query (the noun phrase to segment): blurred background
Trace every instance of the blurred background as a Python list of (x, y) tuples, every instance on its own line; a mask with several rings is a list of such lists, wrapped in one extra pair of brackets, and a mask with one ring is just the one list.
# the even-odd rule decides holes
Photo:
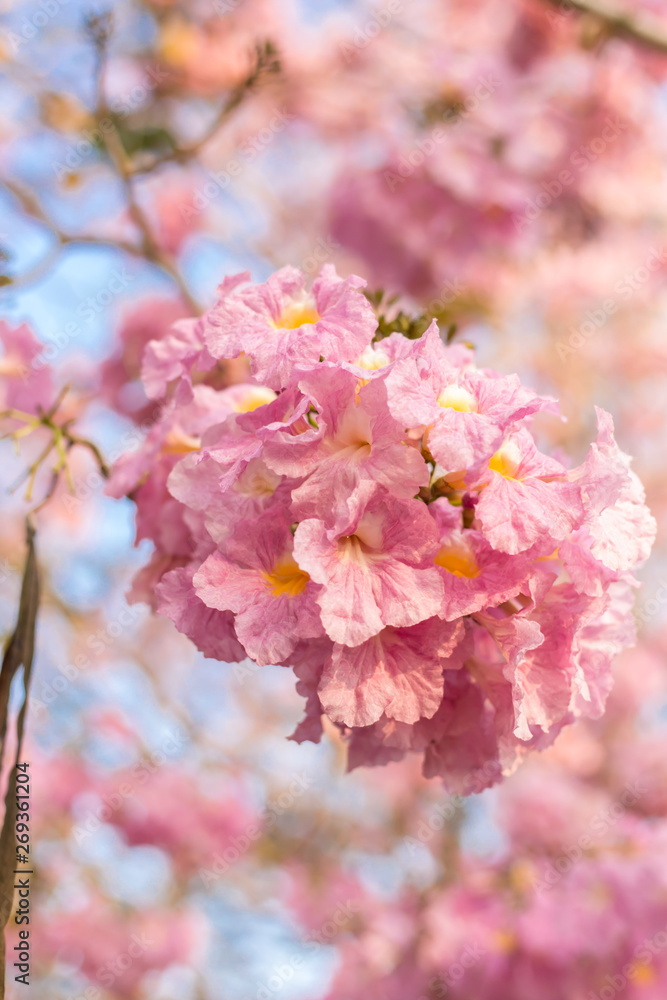
[[(142, 348), (177, 320), (210, 306), (222, 277), (248, 268), (257, 281), (289, 262), (314, 277), (325, 262), (361, 276), (408, 312), (427, 313), (477, 346), (479, 361), (560, 398), (567, 423), (549, 427), (550, 444), (581, 460), (595, 431), (594, 404), (613, 412), (619, 445), (633, 456), (660, 531), (636, 601), (639, 646), (619, 659), (616, 685), (603, 720), (576, 724), (494, 790), (463, 800), (420, 777), (418, 761), (347, 773), (346, 749), (333, 727), (321, 744), (288, 742), (304, 706), (286, 670), (207, 661), (165, 620), (127, 599), (133, 575), (150, 554), (145, 542), (134, 548), (134, 505), (108, 498), (91, 453), (73, 451), (71, 492), (63, 484), (36, 518), (44, 589), (24, 757), (31, 765), (33, 852), (30, 988), (10, 982), (10, 995), (59, 1000), (298, 1000), (432, 1000), (449, 995), (457, 1000), (662, 1000), (667, 994), (667, 566), (665, 558), (667, 490), (667, 2), (613, 4), (539, 0), (208, 0), (96, 3), (77, 0), (0, 0), (0, 293), (3, 383), (17, 375), (16, 329), (26, 322), (37, 340), (34, 351), (71, 390), (63, 406), (109, 461), (140, 445), (156, 415), (138, 380)], [(0, 631), (9, 636), (15, 620), (24, 554), (25, 483), (9, 492), (30, 461), (1, 442)]]

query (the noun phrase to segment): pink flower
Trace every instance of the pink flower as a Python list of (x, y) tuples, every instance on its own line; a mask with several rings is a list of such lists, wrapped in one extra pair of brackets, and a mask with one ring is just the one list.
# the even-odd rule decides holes
[(299, 724), (289, 738), (299, 743), (306, 741), (319, 742), (323, 733), (322, 720), (324, 712), (320, 699), (318, 689), (324, 666), (330, 659), (333, 647), (331, 640), (324, 636), (298, 643), (290, 655), (290, 664), (297, 678), (296, 691), (306, 699), (305, 717)]
[(313, 440), (321, 435), (305, 421), (310, 402), (294, 392), (285, 392), (278, 396), (270, 389), (250, 384), (231, 387), (218, 395), (234, 412), (203, 435), (200, 449), (192, 452), (176, 464), (169, 478), (169, 490), (174, 497), (190, 508), (203, 513), (207, 529), (215, 542), (222, 542), (237, 519), (258, 515), (275, 498), (288, 505), (293, 481), (280, 475), (273, 469), (294, 466), (298, 471)]
[(485, 692), (474, 680), (469, 670), (448, 670), (445, 675), (444, 697), (438, 712), (431, 720), (419, 722), (415, 727), (412, 745), (424, 751), (423, 771), (426, 777), (441, 776), (448, 791), (464, 795), (478, 792), (500, 780), (505, 765), (499, 745), (503, 729), (503, 713), (497, 696), (493, 701), (485, 696)]
[(36, 928), (36, 944), (43, 956), (49, 955), (75, 966), (93, 984), (101, 982), (100, 974), (107, 979), (119, 956), (132, 957), (130, 962), (123, 961), (114, 976), (114, 991), (118, 997), (131, 1000), (143, 986), (139, 986), (149, 973), (164, 969), (173, 964), (188, 962), (200, 954), (205, 940), (207, 927), (200, 913), (183, 905), (169, 910), (153, 908), (125, 912), (95, 892), (86, 901), (75, 908), (57, 910), (54, 919), (41, 921)]
[(443, 499), (438, 499), (428, 507), (440, 531), (438, 552), (435, 561), (441, 572), (444, 583), (444, 600), (440, 615), (450, 621), (490, 606), (498, 605), (520, 593), (535, 565), (534, 560), (530, 553), (514, 556), (494, 550), (481, 531), (474, 528), (463, 529), (462, 510)]
[(295, 390), (286, 390), (276, 397), (272, 390), (257, 386), (249, 388), (246, 404), (231, 395), (231, 391), (224, 397), (235, 414), (219, 426), (212, 425), (202, 441), (202, 457), (192, 462), (211, 460), (225, 467), (220, 486), (224, 491), (234, 482), (252, 460), (261, 457), (269, 468), (277, 473), (298, 478), (303, 474), (307, 456), (312, 454), (312, 441), (321, 438), (322, 432), (308, 421), (310, 401)]
[(150, 844), (166, 853), (180, 876), (192, 875), (202, 868), (202, 861), (233, 846), (251, 825), (261, 826), (261, 817), (252, 807), (246, 790), (228, 777), (221, 780), (220, 774), (207, 782), (201, 780), (201, 776), (177, 764), (169, 763), (153, 770), (138, 768), (114, 774), (108, 782), (108, 792), (111, 797), (121, 785), (132, 788), (132, 793), (122, 799), (121, 805), (111, 811), (110, 821), (122, 834), (126, 842), (132, 846)]
[(324, 669), (319, 688), (319, 696), (323, 709), (332, 720), (350, 726), (369, 726), (385, 714), (387, 718), (410, 724), (434, 716), (443, 698), (443, 668), (463, 631), (462, 621), (452, 624), (444, 623), (437, 617), (408, 628), (385, 628), (374, 637), (354, 647), (335, 644), (329, 664)]
[(16, 328), (12, 328), (3, 319), (0, 323), (0, 341), (5, 349), (0, 359), (0, 409), (14, 409), (36, 415), (38, 408), (47, 409), (54, 400), (54, 390), (51, 371), (45, 359), (43, 346), (39, 343), (28, 326), (24, 324)]
[(500, 377), (474, 369), (471, 364), (461, 367), (457, 350), (443, 347), (435, 321), (422, 338), (416, 342), (413, 356), (397, 361), (387, 376), (387, 390), (390, 412), (409, 427), (428, 426), (428, 449), (446, 472), (466, 470), (471, 474), (492, 456), (513, 424), (543, 409), (554, 409), (555, 401), (540, 397), (520, 384), (518, 376)]
[[(252, 522), (240, 522), (235, 536), (227, 539), (221, 550), (208, 557), (194, 577), (194, 584), (197, 595), (207, 606), (234, 613), (236, 634), (249, 656), (262, 665), (280, 662), (288, 657), (298, 639), (313, 638), (323, 633), (315, 600), (317, 589), (294, 559), (292, 537), (284, 510), (274, 506)], [(258, 528), (262, 539), (261, 547), (254, 544), (254, 536)]]
[(517, 554), (539, 545), (541, 555), (546, 555), (583, 522), (584, 508), (579, 487), (565, 478), (567, 471), (561, 463), (538, 452), (529, 430), (522, 428), (508, 436), (489, 462), (486, 470), (482, 472), (468, 485), (475, 486), (480, 490), (479, 501), (475, 509), (475, 516), (485, 536), (494, 548), (506, 553)]
[[(472, 351), (465, 345), (445, 346), (434, 323), (416, 342), (394, 334), (373, 344), (376, 320), (355, 279), (341, 280), (327, 267), (308, 294), (299, 272), (287, 267), (258, 287), (241, 275), (223, 281), (218, 304), (197, 322), (178, 329), (148, 350), (145, 376), (161, 392), (178, 383), (140, 451), (117, 462), (110, 488), (116, 495), (131, 491), (138, 505), (137, 537), (153, 539), (157, 550), (135, 584), (134, 595), (155, 602), (207, 655), (292, 667), (307, 715), (292, 738), (319, 741), (325, 715), (349, 742), (349, 767), (400, 760), (408, 752), (422, 755), (425, 776), (440, 776), (451, 790), (478, 791), (496, 782), (530, 752), (547, 746), (575, 718), (600, 716), (611, 688), (611, 659), (634, 641), (631, 571), (649, 552), (654, 529), (641, 486), (614, 442), (610, 418), (600, 412), (598, 440), (581, 466), (573, 470), (538, 450), (529, 426), (536, 412), (556, 410), (554, 402), (522, 386), (518, 378), (476, 368)], [(211, 384), (197, 384), (214, 359), (244, 355), (252, 380), (217, 392)]]
[(180, 632), (189, 637), (205, 656), (224, 662), (241, 662), (246, 656), (245, 650), (237, 640), (234, 627), (234, 616), (228, 611), (220, 611), (207, 607), (195, 592), (192, 569), (183, 567), (171, 570), (163, 576), (156, 588), (158, 597), (157, 612), (172, 620)]
[[(174, 401), (167, 405), (137, 450), (123, 455), (114, 465), (106, 490), (109, 495), (119, 497), (130, 493), (137, 504), (137, 542), (147, 537), (155, 543), (156, 549), (150, 564), (137, 574), (131, 593), (134, 600), (147, 602), (156, 608), (156, 586), (164, 573), (184, 566), (195, 554), (204, 558), (215, 546), (204, 529), (202, 515), (189, 510), (168, 493), (167, 482), (172, 469), (183, 456), (201, 449), (200, 436), (204, 427), (216, 423), (230, 412), (231, 406), (223, 392), (219, 393), (210, 387), (202, 385), (195, 388), (192, 401), (188, 404), (177, 407)], [(179, 616), (184, 623), (189, 619)]]
[[(400, 156), (392, 156), (380, 170), (344, 174), (332, 189), (331, 234), (346, 248), (358, 255), (376, 284), (406, 293), (422, 301), (434, 298), (443, 287), (473, 287), (476, 291), (488, 294), (486, 275), (491, 247), (498, 247), (503, 256), (517, 239), (513, 210), (519, 206), (515, 192), (503, 197), (503, 182), (493, 177), (493, 188), (489, 191), (488, 154), (484, 157), (464, 155), (467, 179), (475, 178), (474, 196), (457, 192), (455, 184), (435, 182), (423, 168), (411, 171), (411, 175), (405, 176)], [(485, 164), (486, 178), (478, 176)], [(486, 248), (486, 261), (482, 249)]]
[(152, 218), (157, 241), (169, 254), (178, 255), (181, 251), (185, 242), (191, 234), (201, 227), (203, 219), (201, 212), (194, 207), (196, 192), (194, 178), (188, 178), (179, 173), (173, 174), (152, 175), (144, 184), (141, 193)]
[(325, 265), (321, 275), (313, 284), (312, 293), (306, 291), (303, 277), (295, 268), (286, 267), (275, 273), (264, 285), (248, 285), (249, 274), (245, 273), (225, 280), (219, 289), (220, 301), (206, 316), (203, 339), (215, 358), (232, 358), (244, 351), (251, 359), (252, 372), (257, 380), (275, 389), (283, 388), (295, 382), (299, 368), (316, 364), (320, 358), (331, 361), (353, 361), (372, 340), (377, 324), (373, 309), (358, 290), (366, 284), (358, 278), (339, 279), (332, 265)]
[(177, 465), (169, 476), (168, 485), (171, 495), (193, 509), (202, 511), (206, 528), (212, 539), (219, 544), (228, 536), (239, 521), (251, 519), (261, 514), (274, 500), (285, 505), (289, 503), (291, 481), (285, 482), (270, 469), (260, 457), (251, 458), (234, 480), (228, 475), (229, 467), (217, 463), (208, 455), (198, 462), (199, 455), (187, 456)]
[(169, 330), (176, 321), (184, 319), (187, 314), (186, 306), (176, 300), (155, 298), (142, 301), (124, 316), (119, 328), (119, 347), (115, 354), (104, 362), (101, 369), (101, 388), (103, 395), (114, 409), (139, 421), (152, 415), (156, 408), (146, 397), (157, 395), (150, 392), (147, 380), (143, 387), (139, 379), (143, 375), (142, 360), (148, 343), (152, 341), (160, 342), (170, 336)]
[(343, 512), (361, 483), (380, 483), (396, 497), (411, 498), (424, 486), (428, 486), (428, 469), (415, 443), (407, 440), (402, 427), (387, 411), (385, 386), (379, 379), (362, 386), (353, 374), (332, 367), (321, 365), (300, 380), (300, 388), (311, 400), (317, 411), (316, 423), (322, 423), (323, 437), (312, 442), (312, 453), (316, 458), (316, 464), (301, 486), (294, 489), (292, 495), (292, 509), (299, 520), (316, 516), (330, 506), (332, 518)]
[(202, 341), (199, 320), (187, 318), (173, 324), (171, 330), (163, 336), (148, 343), (143, 356), (142, 369), (142, 377), (147, 395), (153, 399), (165, 396), (169, 384), (178, 379), (185, 379), (191, 384), (191, 373), (209, 371), (215, 364), (215, 359), (210, 355)]
[(656, 535), (656, 523), (646, 507), (644, 490), (639, 479), (630, 468), (630, 458), (619, 449), (613, 434), (613, 420), (609, 414), (596, 407), (598, 437), (582, 467), (573, 473), (572, 478), (582, 484), (586, 510), (585, 522), (590, 538), (590, 553), (601, 563), (613, 571), (626, 571), (647, 559)]
[(333, 528), (321, 519), (308, 519), (300, 523), (295, 534), (294, 549), (297, 562), (321, 588), (316, 596), (326, 633), (335, 642), (347, 645), (358, 645), (380, 632), (384, 626), (408, 627), (438, 614), (442, 601), (443, 584), (433, 561), (438, 549), (435, 524), (420, 501), (396, 499), (379, 486), (371, 491), (367, 489)]

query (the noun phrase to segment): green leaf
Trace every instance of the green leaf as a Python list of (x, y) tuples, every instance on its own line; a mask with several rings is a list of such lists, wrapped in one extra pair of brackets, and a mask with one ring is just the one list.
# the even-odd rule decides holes
[(149, 152), (163, 155), (174, 151), (176, 144), (168, 130), (163, 127), (146, 125), (140, 128), (132, 128), (120, 119), (115, 122), (117, 131), (124, 149), (127, 154), (131, 156), (140, 152)]

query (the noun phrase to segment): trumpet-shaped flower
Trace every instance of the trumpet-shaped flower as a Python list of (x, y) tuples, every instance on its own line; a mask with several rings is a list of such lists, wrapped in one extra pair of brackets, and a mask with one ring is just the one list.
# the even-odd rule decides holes
[(384, 713), (387, 718), (410, 724), (416, 723), (420, 718), (430, 718), (437, 710), (443, 698), (443, 668), (463, 631), (463, 622), (444, 623), (437, 617), (408, 628), (386, 628), (362, 644), (352, 647), (337, 644), (323, 673), (318, 692), (322, 706), (330, 718), (347, 726), (367, 726), (377, 721)]
[(331, 528), (325, 520), (313, 518), (301, 522), (296, 529), (294, 547), (297, 562), (321, 588), (317, 595), (325, 631), (334, 642), (351, 646), (358, 645), (380, 632), (386, 626), (409, 627), (437, 614), (442, 604), (443, 584), (434, 562), (437, 549), (437, 537), (434, 523), (423, 504), (416, 500), (400, 500), (380, 487), (375, 487), (367, 498), (358, 496), (347, 514)]
[(278, 390), (294, 383), (300, 369), (316, 364), (321, 359), (333, 361), (354, 361), (371, 342), (377, 325), (373, 309), (358, 289), (366, 285), (359, 277), (339, 278), (332, 265), (326, 265), (308, 294), (301, 273), (291, 266), (277, 272), (263, 285), (248, 285), (248, 273), (227, 280), (219, 289), (220, 299), (207, 316), (204, 326), (204, 340), (214, 358), (232, 358), (243, 352), (251, 359), (251, 370), (257, 380)]
[[(469, 346), (444, 344), (434, 323), (417, 341), (395, 333), (383, 339), (358, 279), (342, 280), (327, 266), (309, 291), (298, 271), (287, 267), (259, 286), (241, 274), (222, 282), (218, 303), (197, 321), (183, 324), (148, 350), (143, 371), (150, 393), (171, 392), (162, 414), (139, 449), (116, 463), (109, 490), (131, 494), (138, 504), (137, 536), (153, 540), (156, 553), (136, 578), (132, 596), (154, 602), (205, 654), (233, 662), (247, 655), (261, 665), (276, 663), (293, 669), (307, 710), (292, 739), (319, 741), (323, 715), (342, 731), (349, 745), (349, 767), (384, 764), (410, 753), (422, 754), (425, 775), (441, 777), (451, 791), (479, 791), (515, 768), (525, 755), (550, 744), (563, 727), (581, 716), (598, 717), (605, 708), (612, 656), (633, 642), (632, 570), (648, 556), (655, 529), (638, 479), (614, 441), (611, 417), (598, 411), (598, 436), (583, 464), (573, 470), (538, 449), (529, 426), (535, 413), (556, 411), (555, 403), (523, 386), (518, 377), (477, 368)], [(219, 360), (237, 358), (246, 369), (246, 381), (220, 390), (214, 384)]]
[[(316, 637), (323, 632), (315, 602), (316, 588), (294, 559), (292, 537), (284, 511), (280, 509), (271, 509), (252, 522), (240, 522), (237, 534), (227, 539), (221, 551), (214, 552), (206, 559), (194, 577), (196, 595), (209, 607), (234, 613), (236, 635), (249, 656), (261, 665), (279, 662), (289, 656), (297, 640)], [(258, 523), (260, 544), (255, 543)]]

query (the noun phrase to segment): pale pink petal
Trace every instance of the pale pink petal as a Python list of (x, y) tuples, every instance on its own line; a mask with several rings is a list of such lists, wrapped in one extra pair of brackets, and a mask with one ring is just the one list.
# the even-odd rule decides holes
[(156, 589), (158, 597), (158, 613), (171, 619), (179, 630), (191, 639), (204, 656), (224, 662), (241, 662), (246, 656), (245, 651), (236, 638), (233, 615), (227, 611), (210, 610), (196, 594), (192, 580), (193, 574), (192, 569), (184, 568), (172, 570), (164, 575)]
[(335, 645), (330, 663), (325, 666), (319, 690), (322, 705), (331, 719), (349, 726), (367, 726), (377, 721), (383, 714), (399, 722), (414, 723), (420, 718), (430, 718), (438, 708), (443, 694), (443, 663), (450, 655), (463, 630), (462, 623), (446, 624), (438, 619), (432, 619), (410, 628), (400, 629), (387, 628), (368, 641), (355, 647)]

